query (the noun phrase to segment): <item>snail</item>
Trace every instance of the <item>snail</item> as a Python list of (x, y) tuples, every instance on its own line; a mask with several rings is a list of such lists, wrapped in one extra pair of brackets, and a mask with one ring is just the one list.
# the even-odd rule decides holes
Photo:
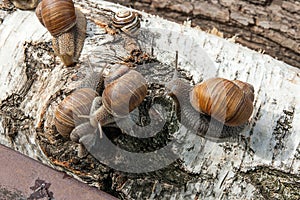
[(36, 8), (36, 7), (38, 4), (38, 0), (11, 0), (11, 1), (14, 5), (16, 7), (20, 9), (26, 10), (30, 10)]
[(194, 86), (190, 93), (190, 101), (194, 109), (200, 112), (202, 112), (222, 122), (226, 125), (231, 126), (238, 126), (243, 124), (247, 122), (251, 115), (253, 111), (253, 102), (250, 98), (246, 92), (254, 90), (252, 85), (249, 84), (249, 90), (245, 84), (246, 91), (234, 82), (223, 78), (210, 78), (203, 82)]
[(128, 35), (134, 34), (137, 32), (140, 27), (140, 19), (138, 13), (129, 11), (130, 10), (122, 10), (113, 14), (112, 21), (113, 22), (112, 24), (115, 28), (119, 29), (125, 33), (130, 34)]
[(56, 55), (58, 55), (62, 61), (66, 66), (71, 66), (78, 61), (84, 42), (86, 35), (86, 20), (84, 15), (82, 12), (75, 8), (72, 0), (42, 0), (38, 5), (35, 12), (37, 17), (43, 26), (47, 28), (47, 29), (53, 37), (52, 40), (53, 49)]
[(211, 78), (201, 83), (199, 83), (192, 87), (187, 83), (177, 77), (175, 72), (175, 75), (171, 81), (167, 82), (165, 86), (168, 94), (175, 100), (177, 107), (177, 111), (179, 119), (183, 125), (187, 128), (195, 131), (198, 135), (215, 140), (227, 138), (235, 136), (244, 129), (253, 111), (254, 89), (252, 85), (238, 80), (231, 81), (223, 78)]
[(128, 67), (124, 65), (121, 65), (114, 71), (108, 75), (105, 79), (105, 89), (104, 89), (101, 101), (103, 105), (90, 115), (90, 124), (96, 128), (98, 123), (98, 125), (104, 126), (113, 122), (118, 118), (122, 118), (126, 116), (137, 107), (141, 104), (145, 97), (147, 93), (147, 83), (145, 79), (138, 71), (132, 70)]
[[(99, 96), (97, 92), (90, 88), (83, 88), (76, 90), (63, 100), (56, 109), (55, 116), (55, 125), (59, 133), (65, 137), (70, 137), (71, 140), (76, 142), (81, 143), (82, 138), (89, 134), (93, 134), (99, 127), (101, 137), (102, 131), (101, 126), (106, 126), (126, 116), (142, 103), (147, 93), (147, 84), (145, 78), (138, 72), (129, 68), (129, 67), (122, 65), (105, 77), (105, 88), (101, 97)], [(88, 122), (84, 121), (88, 118)]]

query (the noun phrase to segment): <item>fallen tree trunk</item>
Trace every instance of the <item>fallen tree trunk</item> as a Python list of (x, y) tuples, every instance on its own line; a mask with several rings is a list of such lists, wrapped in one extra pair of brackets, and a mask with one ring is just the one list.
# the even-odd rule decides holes
[(226, 38), (230, 37), (237, 36), (236, 41), (252, 49), (263, 51), (270, 55), (291, 65), (299, 67), (300, 55), (299, 21), (300, 17), (299, 13), (300, 9), (299, 1), (291, 0), (284, 0), (280, 1), (274, 0), (256, 0), (234, 1), (206, 1), (202, 0), (198, 1), (182, 0), (173, 1), (143, 0), (137, 1), (123, 0), (119, 1), (111, 0), (112, 2), (119, 3), (138, 10), (143, 10), (148, 13), (155, 14), (170, 20), (182, 23), (189, 18), (193, 26), (198, 26), (205, 31), (209, 31), (216, 27)]
[[(199, 199), (261, 199), (278, 198), (299, 199), (300, 143), (300, 111), (299, 107), (300, 71), (284, 63), (231, 42), (192, 28), (167, 21), (157, 17), (142, 13), (142, 21), (139, 34), (133, 38), (123, 34), (110, 35), (106, 25), (110, 23), (110, 15), (122, 7), (102, 1), (75, 1), (77, 6), (88, 18), (87, 36), (79, 64), (71, 68), (65, 68), (53, 54), (49, 34), (39, 23), (32, 11), (1, 11), (3, 22), (0, 27), (0, 69), (1, 91), (0, 95), (1, 107), (0, 139), (1, 143), (57, 169), (65, 171), (82, 181), (124, 199), (147, 199), (151, 198), (166, 199), (172, 198), (184, 199), (188, 198)], [(175, 51), (179, 54), (178, 64), (182, 76), (193, 83), (215, 76), (245, 81), (253, 84), (255, 91), (254, 111), (249, 125), (241, 134), (240, 140), (217, 143), (200, 137), (179, 124), (172, 113), (172, 100), (160, 96), (160, 104), (166, 107), (165, 126), (149, 139), (129, 137), (113, 128), (103, 129), (107, 136), (117, 147), (112, 149), (117, 151), (119, 147), (136, 154), (136, 158), (147, 158), (148, 152), (157, 152), (170, 144), (177, 144), (176, 156), (162, 166), (155, 162), (160, 159), (155, 157), (148, 164), (154, 166), (144, 166), (141, 160), (124, 161), (128, 166), (136, 163), (145, 170), (138, 174), (115, 163), (117, 158), (124, 159), (121, 155), (110, 152), (110, 157), (102, 159), (93, 154), (81, 158), (77, 156), (78, 148), (77, 144), (60, 136), (53, 125), (54, 112), (59, 102), (72, 91), (80, 86), (89, 76), (91, 70), (88, 66), (87, 57), (90, 58), (95, 71), (100, 71), (105, 64), (113, 64), (121, 62), (134, 65), (147, 79), (150, 91), (144, 103), (145, 108), (161, 92), (159, 84), (171, 80), (174, 71)], [(154, 171), (151, 167), (158, 167)]]

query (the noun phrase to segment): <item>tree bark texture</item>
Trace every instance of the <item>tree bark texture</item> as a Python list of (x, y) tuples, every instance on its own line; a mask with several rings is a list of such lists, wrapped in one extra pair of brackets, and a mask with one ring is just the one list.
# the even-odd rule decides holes
[[(0, 25), (0, 109), (0, 142), (5, 145), (57, 169), (62, 170), (84, 182), (123, 199), (299, 199), (300, 165), (300, 70), (266, 55), (251, 50), (233, 42), (204, 32), (198, 29), (172, 22), (141, 12), (142, 20), (139, 33), (133, 37), (124, 33), (110, 34), (111, 14), (125, 7), (111, 3), (93, 0), (83, 1), (76, 0), (75, 5), (87, 16), (87, 35), (79, 63), (75, 67), (66, 68), (53, 53), (51, 46), (51, 36), (38, 21), (33, 11), (1, 9), (0, 14), (2, 21)], [(154, 135), (145, 138), (133, 137), (135, 133), (121, 134), (119, 129), (111, 127), (104, 128), (104, 136), (116, 146), (106, 156), (99, 152), (78, 157), (78, 144), (62, 137), (54, 127), (54, 112), (58, 104), (74, 90), (89, 81), (92, 73), (99, 72), (105, 65), (113, 65), (120, 62), (133, 66), (144, 75), (148, 83), (148, 93), (140, 109), (149, 108), (153, 114), (154, 126), (148, 124), (151, 130), (162, 125)], [(175, 51), (179, 51), (178, 66), (181, 77), (193, 85), (210, 77), (223, 77), (229, 79), (237, 79), (251, 83), (255, 89), (254, 111), (247, 127), (241, 132), (239, 137), (231, 141), (217, 142), (200, 137), (180, 124), (174, 114), (173, 108), (174, 102), (164, 95), (164, 87), (160, 84), (171, 80), (175, 69)], [(149, 160), (147, 156), (152, 152), (159, 152), (164, 147), (171, 147), (173, 160), (158, 153)], [(122, 149), (136, 153), (136, 157), (125, 157), (120, 153)], [(128, 169), (137, 164), (141, 173), (134, 173)], [(90, 152), (95, 150), (88, 143), (84, 143)], [(92, 68), (88, 65), (87, 56), (91, 60)], [(135, 111), (130, 117), (139, 118)]]
[(262, 51), (293, 66), (300, 67), (300, 26), (299, 22), (300, 18), (300, 2), (296, 0), (244, 0), (240, 1), (224, 0), (211, 0), (207, 1), (201, 0), (196, 1), (190, 0), (178, 0), (174, 1), (162, 0), (142, 0), (138, 1), (124, 0), (118, 1), (112, 0), (110, 1), (117, 3), (150, 13), (155, 14), (170, 20), (182, 23), (187, 20), (191, 20), (192, 26), (198, 26), (202, 29), (208, 31), (215, 27), (227, 37), (237, 36), (235, 41), (252, 49)]

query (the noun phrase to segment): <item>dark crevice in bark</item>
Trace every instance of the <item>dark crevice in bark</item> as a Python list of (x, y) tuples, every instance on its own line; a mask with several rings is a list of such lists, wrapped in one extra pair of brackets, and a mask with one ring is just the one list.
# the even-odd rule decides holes
[(245, 178), (246, 181), (254, 185), (260, 192), (265, 199), (287, 199), (296, 200), (300, 198), (299, 192), (300, 188), (299, 184), (300, 179), (299, 175), (287, 173), (282, 171), (265, 166), (259, 166), (254, 169), (252, 169), (246, 172), (240, 172), (239, 175)]

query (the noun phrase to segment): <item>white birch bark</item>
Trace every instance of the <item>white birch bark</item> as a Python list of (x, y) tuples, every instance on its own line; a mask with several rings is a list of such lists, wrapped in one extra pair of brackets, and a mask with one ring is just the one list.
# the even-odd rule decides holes
[[(143, 192), (147, 186), (143, 184), (136, 186), (139, 179), (129, 178), (118, 190), (121, 196), (127, 198), (142, 198), (207, 199), (252, 199), (272, 197), (276, 197), (280, 199), (284, 197), (297, 198), (297, 191), (300, 179), (300, 70), (277, 60), (269, 56), (253, 51), (227, 40), (208, 34), (197, 29), (167, 21), (155, 16), (142, 13), (143, 17), (141, 30), (150, 34), (141, 41), (141, 49), (150, 53), (152, 44), (153, 48), (153, 55), (161, 62), (170, 66), (169, 71), (171, 75), (174, 70), (175, 51), (179, 51), (179, 68), (186, 70), (192, 75), (195, 82), (216, 76), (232, 79), (237, 79), (251, 83), (255, 89), (254, 111), (250, 121), (250, 125), (241, 133), (246, 139), (236, 142), (215, 143), (192, 134), (183, 127), (173, 135), (184, 145), (179, 154), (182, 161), (182, 167), (188, 173), (195, 174), (196, 178), (185, 183), (185, 187), (162, 183), (158, 181), (149, 181), (153, 187), (147, 192)], [(121, 6), (101, 1), (90, 0), (86, 1), (75, 1), (76, 5), (85, 13), (88, 19), (87, 36), (80, 61), (82, 62), (74, 68), (65, 68), (58, 59), (54, 60), (50, 44), (51, 36), (39, 22), (33, 12), (17, 10), (11, 13), (0, 10), (0, 15), (3, 21), (0, 25), (0, 109), (0, 143), (13, 148), (31, 157), (55, 167), (41, 149), (37, 135), (37, 130), (50, 134), (53, 121), (53, 112), (63, 96), (78, 86), (79, 82), (73, 81), (74, 73), (80, 72), (84, 73), (87, 65), (86, 56), (90, 56), (92, 63), (103, 62), (102, 57), (111, 62), (119, 62), (111, 58), (112, 52), (105, 43), (113, 40), (113, 36), (106, 33), (103, 28), (94, 24), (102, 20), (97, 17), (108, 10), (117, 11)], [(128, 52), (116, 48), (116, 54), (120, 57), (127, 56)], [(282, 192), (266, 192), (268, 187), (276, 187)], [(155, 75), (150, 75), (151, 80), (155, 80)], [(79, 174), (71, 173), (74, 177)], [(90, 184), (97, 186), (96, 182)]]

